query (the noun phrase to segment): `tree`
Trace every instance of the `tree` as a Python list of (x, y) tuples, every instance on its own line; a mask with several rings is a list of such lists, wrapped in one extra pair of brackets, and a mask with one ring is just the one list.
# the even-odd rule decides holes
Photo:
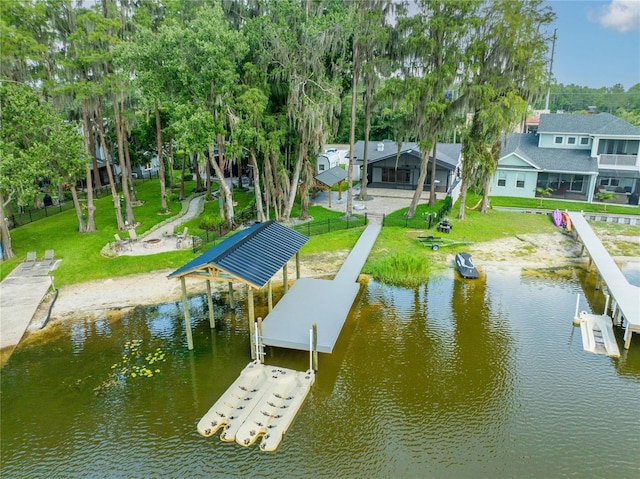
[(525, 0), (518, 2), (507, 0), (499, 0), (485, 5), (482, 15), (483, 22), (476, 26), (471, 47), (470, 68), (465, 92), (474, 115), (463, 141), (463, 156), (462, 181), (458, 219), (465, 219), (465, 203), (467, 188), (475, 186), (484, 190), (481, 212), (488, 212), (489, 181), (496, 169), (503, 139), (525, 115), (527, 106), (540, 91), (545, 79), (545, 55), (548, 49), (548, 38), (544, 31), (554, 18), (550, 8), (544, 5), (542, 0)]
[[(252, 63), (260, 67), (273, 84), (273, 100), (279, 102), (275, 108), (285, 110), (296, 139), (289, 145), (294, 159), (287, 185), (281, 186), (285, 196), (281, 221), (289, 220), (301, 180), (308, 180), (308, 176), (301, 178), (306, 163), (312, 160), (326, 142), (331, 130), (337, 126), (337, 117), (341, 106), (340, 97), (342, 89), (341, 81), (344, 40), (343, 28), (344, 12), (338, 8), (325, 8), (324, 2), (300, 4), (292, 0), (271, 3), (268, 14), (251, 20), (246, 29), (253, 55)], [(308, 214), (303, 203), (301, 219)], [(276, 175), (277, 180), (285, 180), (284, 175)]]
[(20, 207), (31, 203), (38, 192), (38, 181), (47, 178), (56, 182), (64, 180), (75, 182), (83, 165), (81, 136), (73, 125), (65, 123), (48, 102), (40, 101), (35, 91), (27, 86), (2, 81), (0, 85), (0, 229), (4, 259), (14, 258), (8, 226), (5, 221), (5, 208), (10, 202), (14, 202)]
[(364, 85), (365, 122), (364, 127), (364, 154), (362, 171), (366, 173), (361, 179), (360, 200), (365, 200), (367, 196), (367, 172), (368, 145), (371, 122), (371, 113), (375, 90), (382, 74), (381, 68), (389, 37), (386, 23), (394, 3), (384, 0), (376, 0), (364, 4), (352, 3), (350, 11), (354, 17), (354, 32), (352, 38), (352, 57), (351, 116), (349, 140), (350, 146), (350, 158), (347, 177), (348, 184), (347, 207), (347, 216), (351, 216), (353, 199), (352, 186), (356, 122), (358, 83), (361, 78)]
[[(412, 133), (417, 137), (422, 157), (417, 187), (411, 203), (406, 213), (407, 217), (413, 217), (424, 187), (431, 149), (437, 141), (437, 137), (449, 120), (461, 99), (450, 103), (445, 97), (445, 90), (451, 87), (461, 71), (466, 71), (467, 51), (471, 44), (469, 40), (469, 31), (476, 22), (480, 2), (476, 0), (461, 2), (454, 0), (422, 0), (417, 3), (417, 12), (399, 17), (398, 28), (402, 41), (400, 50), (404, 77), (404, 93), (407, 103), (412, 105)], [(432, 158), (431, 170), (430, 206), (435, 205), (436, 158)]]

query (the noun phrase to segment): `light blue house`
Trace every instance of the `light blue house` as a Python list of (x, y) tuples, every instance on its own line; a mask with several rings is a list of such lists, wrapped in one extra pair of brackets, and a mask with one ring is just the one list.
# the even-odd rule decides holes
[(552, 188), (551, 197), (592, 202), (597, 200), (597, 191), (610, 191), (615, 195), (609, 202), (637, 205), (640, 188), (640, 129), (619, 118), (607, 113), (593, 114), (541, 114), (537, 133), (511, 134), (503, 147), (496, 171), (491, 180), (491, 196), (537, 197), (536, 188)]

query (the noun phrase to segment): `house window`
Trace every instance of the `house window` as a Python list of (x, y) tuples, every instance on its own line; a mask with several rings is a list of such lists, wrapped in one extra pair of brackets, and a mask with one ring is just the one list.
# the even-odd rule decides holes
[(524, 176), (523, 174), (518, 173), (516, 177), (516, 187), (519, 188), (523, 188), (525, 187), (525, 183)]
[(319, 164), (318, 166), (318, 170), (320, 171), (324, 171), (325, 169), (325, 165), (323, 164)]
[(409, 183), (409, 179), (410, 175), (408, 169), (382, 168), (382, 182), (393, 183)]
[(567, 144), (571, 145), (575, 145), (576, 143), (577, 138), (575, 137), (568, 137), (567, 140)]
[(585, 175), (573, 175), (571, 179), (569, 187), (569, 191), (576, 192), (583, 192), (583, 187), (585, 179)]
[(563, 142), (563, 137), (561, 136), (555, 136), (554, 139), (554, 144), (562, 144)]
[(589, 145), (589, 137), (581, 137), (580, 140), (580, 145)]
[(506, 172), (500, 171), (498, 171), (497, 174), (497, 186), (502, 187), (506, 186)]

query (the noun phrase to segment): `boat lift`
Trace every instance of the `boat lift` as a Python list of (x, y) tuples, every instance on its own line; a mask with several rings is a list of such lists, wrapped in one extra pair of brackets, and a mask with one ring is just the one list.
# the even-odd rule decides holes
[(434, 251), (436, 251), (440, 248), (458, 245), (467, 245), (472, 243), (465, 239), (459, 240), (447, 239), (431, 235), (426, 236), (418, 236), (418, 239), (424, 246), (429, 247)]

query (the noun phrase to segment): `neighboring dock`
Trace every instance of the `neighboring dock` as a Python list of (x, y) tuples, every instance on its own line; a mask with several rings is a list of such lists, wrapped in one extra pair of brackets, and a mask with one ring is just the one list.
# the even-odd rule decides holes
[(605, 354), (612, 357), (620, 357), (620, 352), (613, 332), (612, 323), (612, 318), (605, 314), (601, 315), (590, 314), (582, 310), (577, 318), (580, 324), (583, 344), (583, 350), (598, 354)]
[(591, 263), (596, 265), (599, 276), (596, 286), (598, 289), (601, 279), (606, 284), (608, 292), (612, 299), (612, 319), (625, 328), (624, 341), (624, 348), (629, 349), (631, 341), (632, 333), (640, 333), (640, 288), (630, 284), (606, 250), (581, 213), (577, 212), (569, 212), (575, 234), (589, 254)]

